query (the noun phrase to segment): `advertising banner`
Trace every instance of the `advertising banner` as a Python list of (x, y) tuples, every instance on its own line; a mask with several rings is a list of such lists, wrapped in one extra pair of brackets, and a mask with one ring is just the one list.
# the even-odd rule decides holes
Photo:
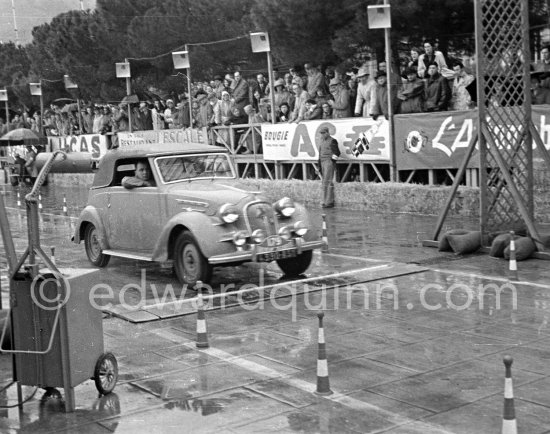
[[(396, 162), (398, 170), (431, 169), (441, 169), (458, 168), (463, 160), (469, 143), (477, 128), (477, 111), (461, 111), (425, 113), (410, 115), (395, 115), (394, 120), (394, 125), (396, 149)], [(476, 149), (470, 160), (469, 167), (478, 167), (479, 163), (478, 153)]]
[(131, 146), (139, 144), (172, 143), (197, 143), (208, 144), (208, 134), (206, 128), (194, 129), (189, 128), (185, 129), (177, 129), (157, 130), (139, 131), (131, 133), (125, 132), (118, 132), (118, 142), (119, 146)]
[(48, 141), (52, 152), (57, 150), (61, 150), (70, 153), (90, 153), (92, 160), (99, 160), (107, 151), (107, 137), (99, 134), (89, 134), (87, 135), (56, 137), (48, 137)]
[[(447, 169), (460, 167), (473, 134), (477, 131), (477, 110), (407, 115), (394, 116), (396, 149), (396, 162), (399, 170), (427, 169)], [(546, 148), (550, 150), (550, 105), (532, 105), (532, 122), (539, 133)], [(497, 139), (500, 134), (508, 134), (517, 135), (520, 131), (515, 124), (504, 129), (499, 125), (487, 125), (493, 130), (497, 145), (501, 142)], [(479, 158), (477, 148), (470, 159), (468, 167), (479, 167)], [(498, 110), (519, 110), (515, 107), (502, 107)], [(536, 149), (536, 144), (533, 140), (533, 148)]]
[[(376, 122), (370, 118), (348, 118), (346, 119), (317, 120), (300, 123), (262, 124), (261, 128), (264, 160), (277, 161), (300, 160), (307, 160), (314, 161), (318, 160), (318, 149), (319, 129), (325, 126), (329, 128), (330, 135), (338, 141), (342, 159), (390, 162), (390, 149), (388, 137), (388, 121)], [(360, 142), (363, 147), (357, 147)]]

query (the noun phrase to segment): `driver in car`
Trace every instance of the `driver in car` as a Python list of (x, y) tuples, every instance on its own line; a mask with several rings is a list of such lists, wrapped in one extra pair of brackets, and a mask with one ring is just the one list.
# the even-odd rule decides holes
[(139, 187), (147, 187), (154, 186), (154, 183), (151, 179), (151, 171), (149, 166), (147, 162), (140, 161), (136, 165), (134, 176), (127, 176), (122, 179), (122, 186), (128, 189), (131, 189)]

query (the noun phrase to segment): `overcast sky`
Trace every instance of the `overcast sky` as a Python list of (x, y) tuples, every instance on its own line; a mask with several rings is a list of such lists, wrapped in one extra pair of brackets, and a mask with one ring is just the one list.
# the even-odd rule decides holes
[[(33, 27), (51, 21), (52, 18), (60, 13), (75, 9), (80, 9), (81, 5), (81, 0), (0, 0), (0, 41), (4, 42), (15, 41), (15, 36), (12, 3), (15, 5), (15, 16), (19, 38), (19, 43), (24, 44), (29, 43), (32, 39), (32, 31)], [(82, 0), (84, 9), (94, 9), (96, 1), (95, 0)]]

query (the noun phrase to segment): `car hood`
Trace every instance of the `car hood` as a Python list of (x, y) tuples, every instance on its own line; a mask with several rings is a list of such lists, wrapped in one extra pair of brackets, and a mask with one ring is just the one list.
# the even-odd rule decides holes
[(253, 190), (233, 179), (213, 181), (207, 180), (195, 180), (188, 182), (180, 182), (166, 186), (167, 193), (177, 199), (195, 200), (198, 202), (205, 202), (211, 205), (221, 205), (225, 203), (238, 204), (242, 202), (248, 202), (252, 200), (267, 200), (259, 190)]

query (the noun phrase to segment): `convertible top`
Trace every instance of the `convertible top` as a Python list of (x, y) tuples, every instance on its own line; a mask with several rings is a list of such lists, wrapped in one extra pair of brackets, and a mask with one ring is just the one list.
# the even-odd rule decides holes
[(92, 188), (104, 187), (110, 185), (113, 176), (116, 163), (120, 159), (136, 161), (145, 158), (149, 158), (167, 155), (180, 154), (211, 153), (227, 153), (226, 148), (198, 143), (149, 143), (147, 144), (129, 145), (116, 148), (108, 151), (99, 161), (99, 168), (95, 175)]

